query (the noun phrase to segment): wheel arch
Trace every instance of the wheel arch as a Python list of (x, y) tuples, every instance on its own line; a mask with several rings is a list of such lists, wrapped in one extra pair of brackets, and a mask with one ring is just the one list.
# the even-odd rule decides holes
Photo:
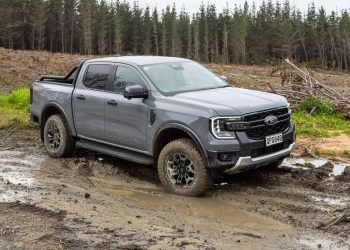
[(68, 129), (69, 134), (72, 136), (72, 133), (67, 120), (66, 115), (63, 109), (58, 105), (54, 103), (51, 103), (46, 105), (41, 113), (40, 120), (40, 135), (42, 142), (44, 139), (44, 129), (46, 122), (49, 117), (53, 115), (58, 114), (62, 115), (64, 119), (64, 121)]
[(159, 155), (163, 147), (170, 142), (177, 139), (184, 138), (188, 138), (192, 140), (193, 140), (197, 147), (200, 151), (205, 161), (207, 162), (208, 156), (207, 158), (207, 153), (200, 139), (199, 138), (191, 129), (184, 125), (179, 123), (167, 123), (159, 128), (155, 135), (153, 143), (153, 153), (154, 159), (156, 164)]

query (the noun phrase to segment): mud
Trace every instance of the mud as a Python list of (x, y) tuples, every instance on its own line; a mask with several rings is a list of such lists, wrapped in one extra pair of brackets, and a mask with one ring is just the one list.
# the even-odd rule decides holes
[(349, 163), (330, 162), (325, 159), (289, 158), (281, 168), (275, 169), (266, 168), (218, 179), (213, 189), (205, 197), (197, 198), (182, 197), (168, 194), (160, 184), (154, 168), (127, 162), (89, 151), (78, 149), (72, 158), (54, 159), (47, 157), (35, 131), (11, 135), (0, 147), (0, 249), (82, 249), (234, 249), (314, 249), (323, 248), (350, 249), (350, 222), (348, 217), (325, 230), (319, 229), (321, 225), (341, 216), (350, 205)]

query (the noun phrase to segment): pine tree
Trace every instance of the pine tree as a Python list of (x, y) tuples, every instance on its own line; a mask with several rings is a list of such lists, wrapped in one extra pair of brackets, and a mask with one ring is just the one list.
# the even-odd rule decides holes
[(102, 55), (106, 53), (107, 45), (107, 24), (108, 12), (108, 8), (106, 3), (105, 0), (101, 0), (100, 4), (98, 5), (97, 14), (96, 26), (97, 44), (97, 48), (98, 54)]
[(134, 6), (132, 12), (132, 21), (131, 19), (132, 27), (131, 26), (132, 33), (132, 52), (135, 54), (141, 53), (142, 49), (142, 9), (139, 7), (137, 2), (134, 2)]
[(178, 22), (178, 26), (177, 30), (179, 37), (179, 49), (178, 47), (179, 51), (180, 49), (179, 56), (183, 57), (187, 57), (188, 52), (189, 48), (189, 41), (190, 37), (189, 30), (190, 19), (188, 14), (185, 10), (184, 8), (183, 8), (180, 13)]
[(43, 0), (30, 0), (28, 3), (28, 7), (30, 15), (28, 15), (28, 20), (30, 32), (30, 44), (31, 42), (30, 48), (33, 50), (43, 50), (44, 46), (45, 38), (45, 33), (46, 11), (45, 6)]
[(143, 39), (142, 37), (143, 45), (143, 54), (149, 55), (150, 53), (151, 55), (152, 43), (152, 31), (153, 27), (152, 26), (152, 20), (150, 15), (150, 11), (149, 7), (147, 7), (144, 13), (143, 20)]
[(154, 48), (153, 50), (154, 54), (158, 56), (160, 51), (159, 50), (159, 22), (158, 17), (159, 19), (158, 13), (156, 7), (153, 11), (152, 17), (153, 31), (153, 44)]
[(115, 11), (114, 26), (114, 36), (115, 40), (114, 41), (115, 53), (118, 54), (122, 55), (124, 50), (123, 43), (124, 38), (123, 33), (124, 28), (123, 27), (123, 18), (124, 14), (123, 5), (121, 5), (118, 1), (114, 7)]
[(209, 57), (208, 52), (209, 52), (208, 35), (208, 23), (206, 14), (205, 5), (202, 3), (200, 7), (200, 12), (198, 21), (199, 23), (199, 35), (200, 49), (202, 53), (201, 57), (200, 57), (202, 61), (207, 62), (209, 61)]
[(79, 9), (81, 14), (81, 20), (82, 38), (83, 48), (82, 52), (86, 54), (92, 54), (93, 50), (92, 44), (93, 38), (93, 4), (94, 6), (93, 0), (81, 0), (80, 3)]
[(350, 19), (349, 12), (345, 10), (341, 12), (341, 17), (339, 22), (340, 40), (340, 49), (342, 56), (342, 60), (341, 64), (343, 69), (347, 70), (350, 69), (350, 64), (349, 66), (350, 60)]
[(223, 31), (223, 39), (222, 44), (223, 42), (222, 51), (222, 63), (227, 64), (229, 63), (228, 46), (228, 31), (227, 27), (226, 22), (224, 22)]
[(200, 34), (199, 27), (199, 20), (198, 16), (194, 19), (193, 24), (193, 44), (194, 56), (194, 60), (199, 61), (200, 59), (200, 43), (199, 32)]
[(64, 22), (65, 36), (64, 34), (65, 40), (65, 50), (71, 52), (69, 53), (73, 53), (75, 48), (74, 46), (75, 44), (75, 38), (77, 27), (77, 19), (76, 21), (77, 12), (76, 14), (77, 8), (77, 0), (65, 0), (64, 3), (64, 16), (65, 24)]

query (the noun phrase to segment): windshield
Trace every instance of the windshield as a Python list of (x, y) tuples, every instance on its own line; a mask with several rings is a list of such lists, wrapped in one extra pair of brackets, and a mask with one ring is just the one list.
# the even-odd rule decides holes
[(199, 64), (194, 62), (178, 62), (176, 63), (167, 63), (148, 65), (142, 67), (144, 71), (160, 91), (165, 93), (178, 92), (186, 92), (207, 89), (225, 87), (229, 85), (226, 82)]

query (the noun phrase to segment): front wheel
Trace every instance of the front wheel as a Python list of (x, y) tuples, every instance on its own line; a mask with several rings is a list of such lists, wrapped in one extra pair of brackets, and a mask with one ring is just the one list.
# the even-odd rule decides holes
[(47, 153), (52, 157), (57, 158), (68, 156), (72, 153), (74, 146), (74, 142), (68, 131), (66, 124), (62, 115), (53, 115), (48, 118), (45, 124), (44, 131), (44, 142)]
[(157, 165), (159, 178), (168, 191), (175, 194), (186, 196), (198, 196), (203, 195), (206, 191), (212, 187), (212, 176), (206, 166), (202, 156), (194, 142), (189, 139), (178, 139), (167, 144), (162, 150), (159, 156)]

